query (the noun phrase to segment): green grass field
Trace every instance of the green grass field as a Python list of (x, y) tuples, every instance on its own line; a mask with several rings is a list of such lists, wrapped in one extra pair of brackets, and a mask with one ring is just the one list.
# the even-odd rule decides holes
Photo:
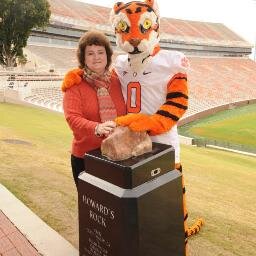
[(179, 133), (183, 135), (195, 138), (215, 140), (219, 142), (227, 142), (234, 145), (243, 145), (248, 148), (254, 149), (256, 152), (256, 104), (252, 104), (242, 107), (233, 109), (220, 112), (212, 116), (207, 117), (180, 127), (179, 128)]
[[(12, 192), (41, 218), (75, 246), (78, 247), (77, 195), (70, 168), (70, 154), (69, 149), (72, 136), (62, 114), (51, 112), (44, 110), (3, 103), (0, 106), (0, 182)], [(189, 220), (191, 224), (196, 217), (203, 217), (206, 223), (200, 233), (189, 240), (190, 250), (190, 256), (228, 256), (232, 255), (247, 256), (255, 255), (256, 241), (256, 215), (255, 211), (256, 199), (255, 187), (256, 171), (256, 158), (212, 149), (183, 145), (181, 155), (184, 171), (187, 193), (187, 202), (189, 213)]]

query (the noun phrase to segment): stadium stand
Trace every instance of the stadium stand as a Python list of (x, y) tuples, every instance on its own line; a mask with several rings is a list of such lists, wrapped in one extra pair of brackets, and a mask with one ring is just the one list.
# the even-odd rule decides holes
[(60, 89), (60, 85), (63, 78), (62, 75), (45, 73), (25, 72), (20, 73), (14, 72), (0, 72), (0, 102), (7, 101), (7, 102), (23, 104), (25, 103), (29, 105), (30, 104), (46, 108), (60, 112), (62, 112), (62, 108), (61, 104), (62, 100), (62, 95)]
[[(191, 69), (189, 73), (190, 97), (189, 109), (179, 124), (188, 122), (223, 109), (231, 108), (236, 105), (247, 104), (256, 102), (256, 63), (249, 58), (253, 46), (222, 24), (216, 23), (181, 20), (162, 17), (160, 25), (161, 29), (161, 37), (160, 44), (162, 48), (183, 51), (188, 57), (191, 63)], [(110, 8), (94, 5), (72, 0), (49, 0), (51, 7), (51, 16), (50, 23), (46, 30), (33, 30), (29, 39), (28, 45), (25, 49), (29, 61), (27, 67), (28, 71), (23, 67), (23, 73), (0, 71), (0, 100), (10, 100), (11, 96), (18, 97), (20, 102), (36, 105), (58, 111), (62, 111), (62, 94), (60, 90), (61, 81), (65, 72), (70, 69), (77, 66), (76, 55), (76, 48), (78, 40), (83, 33), (91, 29), (97, 29), (106, 33), (114, 47), (114, 56), (121, 53), (116, 47), (114, 34), (109, 22)], [(10, 90), (15, 90), (17, 94), (11, 94)]]
[(256, 102), (256, 67), (255, 62), (248, 58), (220, 57), (205, 58), (199, 57), (190, 57), (191, 69), (189, 74), (190, 88), (190, 100), (189, 109), (184, 118), (200, 113), (200, 118), (206, 110), (206, 114), (212, 113), (207, 110), (224, 109), (219, 107), (229, 108), (235, 105), (252, 103)]
[(49, 45), (47, 46), (33, 45), (29, 45), (26, 47), (29, 52), (31, 52), (39, 58), (42, 59), (47, 60), (48, 70), (52, 68), (53, 70), (57, 70), (60, 73), (66, 72), (66, 70), (74, 67), (77, 66), (76, 53), (75, 49), (62, 47), (58, 47)]

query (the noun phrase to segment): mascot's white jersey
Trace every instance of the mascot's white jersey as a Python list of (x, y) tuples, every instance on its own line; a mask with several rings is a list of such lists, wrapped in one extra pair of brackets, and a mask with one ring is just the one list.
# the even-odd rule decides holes
[[(166, 102), (167, 88), (168, 83), (175, 74), (180, 73), (186, 73), (188, 69), (181, 65), (182, 63), (182, 59), (185, 57), (183, 53), (175, 51), (160, 50), (154, 57), (149, 57), (151, 58), (145, 66), (139, 73), (135, 72), (130, 68), (128, 60), (128, 55), (120, 55), (116, 57), (115, 68), (122, 86), (122, 92), (127, 105), (127, 111), (130, 113), (142, 113), (151, 115), (157, 112), (161, 106)], [(176, 163), (180, 162), (180, 152), (179, 139), (177, 131), (177, 126), (175, 125), (171, 130), (161, 135), (151, 136), (152, 141), (172, 145), (175, 149), (175, 161)]]

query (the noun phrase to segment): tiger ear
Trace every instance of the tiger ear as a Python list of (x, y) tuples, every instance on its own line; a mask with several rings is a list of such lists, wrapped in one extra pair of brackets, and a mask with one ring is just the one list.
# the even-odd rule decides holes
[(123, 2), (119, 2), (115, 3), (115, 4), (113, 8), (114, 12), (117, 13), (120, 9), (121, 8), (125, 5), (124, 4)]
[(145, 3), (151, 7), (153, 8), (154, 2), (156, 1), (152, 0), (146, 0)]
[(157, 16), (160, 17), (159, 8), (156, 0), (146, 0), (145, 3), (151, 7), (154, 11)]
[(124, 5), (124, 3), (122, 2), (117, 2), (111, 10), (110, 15), (110, 20), (109, 18), (111, 25), (112, 23), (112, 27), (115, 28), (116, 25), (117, 15), (120, 10)]

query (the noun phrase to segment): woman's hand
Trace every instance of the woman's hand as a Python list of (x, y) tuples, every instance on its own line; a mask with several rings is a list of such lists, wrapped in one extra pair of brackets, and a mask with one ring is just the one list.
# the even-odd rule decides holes
[(96, 136), (102, 137), (100, 136), (105, 136), (107, 137), (113, 130), (116, 126), (116, 123), (113, 121), (107, 121), (103, 123), (100, 123), (96, 126), (95, 131)]

